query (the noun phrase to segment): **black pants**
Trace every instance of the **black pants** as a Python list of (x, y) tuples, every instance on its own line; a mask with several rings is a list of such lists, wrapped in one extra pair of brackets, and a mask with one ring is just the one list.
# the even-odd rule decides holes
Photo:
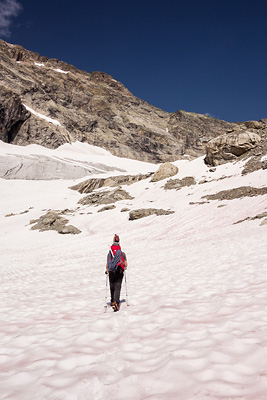
[(120, 301), (120, 294), (123, 277), (123, 271), (119, 270), (119, 271), (109, 273), (110, 290), (111, 296), (111, 302), (113, 302), (115, 301), (118, 305)]

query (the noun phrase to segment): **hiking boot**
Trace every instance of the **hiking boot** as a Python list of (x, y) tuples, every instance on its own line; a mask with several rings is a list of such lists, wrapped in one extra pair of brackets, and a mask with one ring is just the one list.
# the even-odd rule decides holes
[(112, 307), (114, 311), (115, 312), (119, 311), (119, 307), (117, 303), (115, 302), (111, 304)]

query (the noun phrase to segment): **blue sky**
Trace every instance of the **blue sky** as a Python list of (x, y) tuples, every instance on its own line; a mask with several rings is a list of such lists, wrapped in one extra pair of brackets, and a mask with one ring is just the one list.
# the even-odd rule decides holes
[(214, 0), (190, 1), (153, 1), (147, 0), (125, 1), (65, 1), (53, 0), (39, 1), (0, 0), (0, 28), (1, 38), (11, 43), (18, 44), (49, 58), (57, 58), (89, 72), (96, 70), (106, 72), (124, 84), (133, 94), (166, 111), (173, 112), (179, 109), (206, 114), (229, 121), (256, 120), (267, 117), (267, 1), (218, 1)]

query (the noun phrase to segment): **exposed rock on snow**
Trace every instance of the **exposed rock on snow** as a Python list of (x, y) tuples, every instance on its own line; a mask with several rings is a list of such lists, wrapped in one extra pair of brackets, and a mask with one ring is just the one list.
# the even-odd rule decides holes
[(125, 200), (131, 200), (134, 198), (133, 197), (129, 195), (129, 193), (125, 191), (120, 188), (116, 188), (115, 190), (111, 191), (107, 191), (97, 192), (89, 195), (81, 199), (78, 203), (84, 205), (94, 205), (109, 204), (114, 203), (118, 201)]
[(34, 220), (29, 223), (32, 224), (36, 224), (30, 228), (33, 230), (38, 230), (42, 232), (45, 231), (52, 230), (56, 230), (58, 233), (63, 234), (77, 234), (81, 233), (81, 231), (75, 227), (71, 225), (67, 225), (68, 221), (66, 218), (64, 218), (54, 211), (50, 211), (44, 215), (39, 218), (38, 220)]
[(166, 215), (173, 214), (174, 212), (174, 211), (159, 209), (151, 208), (147, 208), (149, 209), (138, 209), (130, 212), (129, 215), (129, 220), (134, 220), (143, 218), (151, 215), (155, 215), (159, 216), (162, 215)]
[(98, 212), (101, 212), (111, 210), (116, 208), (116, 206), (114, 205), (109, 205), (111, 206), (106, 206), (98, 210)]
[[(238, 221), (233, 224), (236, 224), (241, 223), (245, 221), (249, 221), (258, 219), (262, 219), (266, 217), (267, 217), (267, 213), (267, 212), (264, 212), (260, 214), (255, 215), (257, 216), (252, 217), (248, 217), (239, 221)], [(263, 221), (262, 221), (261, 225), (263, 225), (265, 220), (267, 221), (267, 218)]]
[(178, 168), (174, 165), (168, 162), (165, 162), (167, 163), (162, 164), (159, 168), (153, 175), (151, 179), (151, 182), (155, 182), (168, 178), (177, 174), (178, 172)]
[(109, 186), (111, 187), (123, 185), (130, 185), (139, 181), (145, 179), (149, 178), (152, 174), (153, 173), (147, 173), (149, 174), (127, 175), (115, 176), (107, 178), (92, 178), (80, 183), (77, 185), (70, 187), (70, 189), (77, 190), (80, 194), (86, 193), (90, 193), (95, 190), (100, 188)]
[(231, 200), (239, 198), (248, 197), (252, 197), (267, 194), (267, 187), (259, 188), (252, 187), (248, 186), (244, 186), (240, 187), (221, 191), (215, 194), (207, 195), (206, 195), (201, 198), (205, 198), (208, 200)]
[(206, 152), (205, 163), (209, 165), (215, 166), (235, 159), (250, 150), (256, 147), (261, 141), (261, 137), (256, 133), (246, 131), (248, 132), (235, 132), (223, 135), (220, 136), (209, 141), (206, 146)]
[(260, 226), (267, 225), (267, 218), (265, 219), (261, 222)]
[(182, 187), (194, 185), (196, 184), (196, 181), (194, 177), (186, 177), (182, 179), (171, 179), (169, 180), (165, 183), (164, 188), (165, 190), (174, 189), (178, 190), (182, 188)]

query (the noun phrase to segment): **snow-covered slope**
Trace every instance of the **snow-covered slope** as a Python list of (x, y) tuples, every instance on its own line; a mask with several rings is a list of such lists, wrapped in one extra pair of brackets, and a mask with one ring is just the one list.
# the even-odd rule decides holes
[[(193, 161), (176, 161), (179, 171), (175, 178), (194, 176), (198, 184), (178, 190), (164, 190), (165, 181), (150, 183), (149, 179), (124, 187), (135, 199), (115, 203), (116, 209), (98, 213), (101, 206), (81, 206), (76, 203), (84, 196), (68, 188), (81, 180), (34, 181), (0, 179), (1, 275), (0, 289), (2, 300), (0, 304), (1, 325), (0, 338), (1, 344), (0, 369), (1, 399), (17, 400), (42, 399), (85, 400), (190, 399), (250, 399), (265, 400), (267, 396), (267, 277), (267, 225), (262, 214), (267, 212), (267, 195), (221, 200), (207, 200), (204, 196), (243, 186), (262, 188), (267, 186), (267, 172), (262, 170), (241, 177), (242, 163), (224, 164), (211, 173), (201, 158)], [(119, 314), (109, 309), (104, 313), (106, 282), (104, 271), (108, 247), (115, 232), (120, 235), (122, 247), (128, 259), (127, 285), (130, 307), (123, 300)], [(56, 151), (58, 157), (82, 162), (87, 161), (121, 169), (127, 173), (153, 171), (157, 166), (116, 158), (91, 146), (78, 143), (74, 146), (64, 146)], [(29, 222), (50, 210), (63, 210), (67, 208), (73, 211), (67, 216), (71, 223), (83, 232), (78, 235), (60, 235), (54, 231), (40, 232), (30, 230)], [(153, 216), (129, 222), (128, 212), (121, 212), (122, 208), (134, 209), (150, 207), (176, 211), (168, 216)], [(91, 177), (118, 175), (118, 171), (110, 173), (103, 168), (100, 174)], [(120, 297), (126, 299), (125, 282)], [(21, 150), (12, 146), (11, 154)]]
[(0, 178), (9, 179), (44, 180), (67, 179), (78, 179), (93, 174), (100, 174), (107, 171), (111, 172), (116, 171), (122, 173), (127, 171), (133, 173), (141, 172), (148, 169), (155, 170), (155, 165), (133, 160), (128, 160), (125, 166), (125, 159), (113, 156), (107, 151), (101, 148), (87, 144), (77, 142), (64, 145), (54, 150), (49, 149), (38, 145), (18, 146), (5, 143), (0, 140)]

